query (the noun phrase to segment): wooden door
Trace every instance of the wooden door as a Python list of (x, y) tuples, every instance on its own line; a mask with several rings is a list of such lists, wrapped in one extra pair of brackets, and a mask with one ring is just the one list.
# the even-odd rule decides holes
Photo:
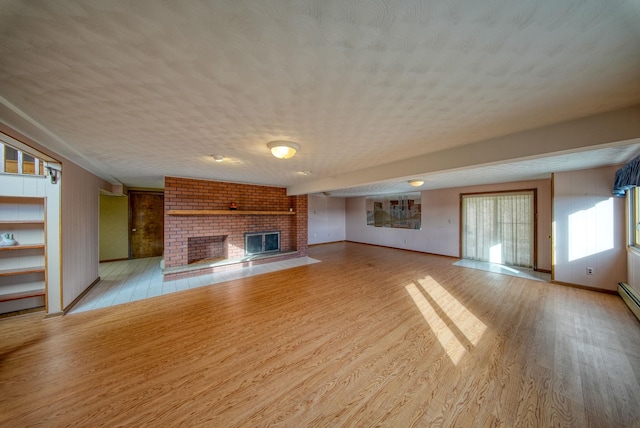
[(162, 193), (148, 192), (130, 192), (129, 196), (130, 202), (130, 259), (161, 256), (163, 253), (163, 239), (164, 227), (163, 223), (164, 213), (164, 198)]

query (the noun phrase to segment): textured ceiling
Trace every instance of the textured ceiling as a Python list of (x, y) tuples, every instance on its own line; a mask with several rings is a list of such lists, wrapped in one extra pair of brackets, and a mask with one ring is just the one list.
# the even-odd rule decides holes
[[(0, 102), (52, 137), (42, 143), (113, 182), (136, 187), (161, 187), (163, 175), (169, 175), (281, 186), (290, 186), (398, 161), (528, 129), (640, 104), (640, 2), (636, 0), (577, 0), (515, 1), (497, 0), (387, 1), (383, 0), (211, 1), (0, 0)], [(462, 184), (508, 180), (548, 174), (553, 164), (549, 159), (541, 164), (484, 167), (448, 176), (448, 181)], [(297, 141), (302, 148), (294, 158), (283, 162), (272, 157), (265, 144), (278, 138)], [(396, 191), (397, 183), (385, 182), (362, 187), (367, 192), (386, 193)], [(224, 163), (214, 163), (210, 154), (226, 155)], [(608, 162), (607, 156), (599, 156), (595, 166)], [(6, 124), (16, 126), (8, 117), (0, 117)]]

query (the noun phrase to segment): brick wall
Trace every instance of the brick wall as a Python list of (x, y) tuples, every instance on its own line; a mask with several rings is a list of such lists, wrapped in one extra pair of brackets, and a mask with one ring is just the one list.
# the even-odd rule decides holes
[(295, 257), (307, 256), (307, 196), (287, 196), (284, 188), (210, 181), (172, 177), (165, 177), (164, 211), (179, 209), (194, 209), (227, 210), (231, 202), (236, 202), (238, 211), (246, 210), (261, 211), (287, 211), (291, 208), (295, 211), (296, 215), (231, 215), (177, 216), (165, 215), (164, 252), (164, 263), (167, 268), (187, 265), (189, 261), (188, 248), (188, 239), (211, 236), (227, 236), (225, 245), (228, 250), (227, 258), (232, 259), (244, 257), (244, 232), (281, 231), (281, 252), (296, 251)]
[(201, 237), (188, 237), (188, 264), (207, 259), (223, 259), (228, 258), (228, 253), (226, 243), (226, 236), (205, 236)]
[(296, 213), (295, 219), (296, 235), (296, 247), (300, 257), (304, 257), (308, 255), (308, 199), (307, 195), (302, 195), (293, 197), (294, 210)]

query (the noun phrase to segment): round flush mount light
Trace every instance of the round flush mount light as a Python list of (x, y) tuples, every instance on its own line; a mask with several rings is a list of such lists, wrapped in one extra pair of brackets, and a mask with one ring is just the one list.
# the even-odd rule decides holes
[(288, 141), (273, 141), (269, 143), (268, 142), (267, 146), (275, 157), (281, 159), (288, 159), (293, 157), (300, 148), (298, 144)]
[(217, 162), (221, 162), (226, 158), (222, 155), (218, 154), (213, 154), (215, 155), (211, 155), (213, 159)]
[(411, 186), (416, 187), (418, 187), (424, 184), (424, 181), (422, 180), (409, 180), (408, 182)]

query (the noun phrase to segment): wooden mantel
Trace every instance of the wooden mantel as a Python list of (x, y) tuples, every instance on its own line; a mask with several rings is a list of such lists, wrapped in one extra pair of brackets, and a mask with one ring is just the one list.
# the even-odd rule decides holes
[(195, 210), (191, 209), (187, 210), (173, 209), (175, 210), (167, 210), (165, 215), (172, 216), (197, 216), (220, 215), (295, 215), (295, 211), (263, 211), (241, 210)]

